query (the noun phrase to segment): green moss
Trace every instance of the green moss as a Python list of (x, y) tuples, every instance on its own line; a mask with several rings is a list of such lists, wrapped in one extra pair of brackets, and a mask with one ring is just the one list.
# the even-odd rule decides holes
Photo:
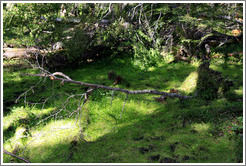
[(189, 75), (185, 80), (180, 87), (180, 90), (182, 90), (188, 93), (190, 93), (194, 92), (194, 91), (196, 88), (196, 86), (198, 78), (198, 74), (196, 71), (189, 74)]
[[(24, 98), (20, 99), (19, 103), (9, 105), (9, 110), (4, 110), (4, 148), (12, 152), (18, 147), (18, 154), (35, 163), (157, 163), (168, 161), (183, 163), (213, 163), (236, 162), (240, 161), (242, 152), (240, 140), (231, 139), (237, 136), (234, 131), (230, 132), (227, 128), (238, 122), (231, 115), (238, 117), (242, 116), (243, 108), (243, 102), (222, 97), (208, 101), (197, 98), (189, 100), (168, 99), (165, 105), (152, 99), (157, 96), (147, 94), (139, 95), (129, 95), (122, 114), (123, 105), (126, 95), (116, 91), (111, 106), (112, 92), (100, 89), (94, 91), (83, 108), (81, 120), (77, 113), (69, 117), (77, 108), (81, 95), (70, 98), (69, 102), (65, 107), (67, 96), (74, 94), (81, 94), (85, 92), (86, 87), (66, 83), (61, 86), (59, 81), (52, 82), (48, 79), (34, 89), (34, 93), (30, 91), (27, 95), (27, 101), (41, 102), (51, 96), (45, 104), (23, 104)], [(113, 86), (113, 82), (107, 79), (108, 70), (113, 70), (131, 84), (129, 88), (123, 84), (116, 85), (121, 88), (138, 89), (155, 89), (168, 92), (172, 88), (179, 89), (182, 94), (194, 93), (199, 74), (196, 70), (199, 64), (189, 64), (183, 63), (169, 64), (163, 63), (157, 67), (153, 67), (146, 72), (130, 64), (129, 60), (119, 59), (112, 61), (105, 60), (83, 65), (77, 69), (65, 69), (61, 71), (75, 80), (91, 83), (95, 83)], [(37, 72), (29, 68), (24, 68), (14, 72), (10, 72), (11, 68), (4, 68), (4, 101), (15, 100), (17, 96), (39, 81), (39, 78), (18, 75), (23, 72)], [(222, 72), (226, 77), (235, 78), (235, 85), (231, 90), (242, 97), (242, 85), (243, 79), (241, 67), (234, 65), (224, 71), (220, 64), (212, 64), (212, 68)], [(4, 155), (4, 162), (21, 162), (7, 155)], [(53, 113), (60, 111), (57, 116)]]

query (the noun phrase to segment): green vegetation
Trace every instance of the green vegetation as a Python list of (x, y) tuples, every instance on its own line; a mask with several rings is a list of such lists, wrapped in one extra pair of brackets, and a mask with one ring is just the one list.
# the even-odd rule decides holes
[[(24, 4), (9, 4), (4, 4), (4, 43), (16, 52), (26, 50), (30, 47), (37, 47), (38, 52), (32, 52), (27, 59), (4, 57), (3, 78), (3, 145), (4, 149), (33, 163), (239, 163), (243, 162), (243, 58), (242, 25), (239, 21), (242, 17), (242, 4), (192, 4), (105, 4), (36, 4), (32, 3)], [(88, 96), (86, 104), (82, 104), (85, 98), (84, 94), (90, 87), (54, 80), (49, 77), (36, 77), (24, 75), (20, 73), (40, 74), (42, 67), (50, 72), (61, 72), (69, 76), (72, 80), (132, 90), (156, 90), (169, 93), (179, 93), (180, 95), (195, 96), (189, 99), (170, 98), (158, 99), (159, 95), (147, 94), (127, 94), (117, 91), (111, 91), (100, 88), (96, 89)], [(22, 163), (23, 161), (8, 154), (4, 154), (3, 163)], [(230, 31), (236, 28), (241, 31), (238, 36), (233, 36)], [(110, 72), (115, 74), (109, 79)], [(228, 15), (234, 18), (225, 19)], [(209, 43), (209, 51), (205, 46)], [(79, 18), (80, 22), (72, 21)], [(120, 77), (120, 82), (115, 80)], [(7, 52), (10, 48), (3, 50)], [(57, 43), (62, 43), (60, 47)]]
[[(86, 163), (115, 162), (119, 163), (124, 162), (136, 163), (141, 162), (226, 162), (241, 162), (242, 156), (240, 138), (234, 130), (238, 131), (243, 122), (236, 118), (242, 116), (243, 104), (242, 98), (243, 91), (242, 86), (243, 74), (242, 65), (230, 64), (227, 69), (223, 69), (223, 64), (216, 63), (211, 67), (215, 67), (225, 75), (235, 80), (235, 85), (232, 90), (238, 95), (232, 100), (222, 97), (209, 102), (198, 99), (183, 101), (176, 99), (168, 99), (166, 104), (160, 103), (153, 100), (154, 95), (129, 95), (122, 117), (120, 117), (125, 97), (123, 93), (115, 92), (111, 107), (111, 100), (112, 92), (100, 89), (94, 91), (83, 109), (81, 119), (76, 123), (77, 115), (69, 116), (77, 107), (79, 96), (70, 100), (69, 105), (55, 117), (44, 120), (59, 110), (63, 105), (68, 95), (86, 92), (83, 88), (70, 84), (61, 85), (57, 82), (46, 81), (42, 86), (38, 86), (34, 91), (27, 94), (27, 101), (37, 102), (55, 94), (46, 104), (44, 108), (41, 104), (20, 106), (22, 102), (10, 107), (4, 118), (4, 148), (34, 162), (82, 162)], [(152, 67), (147, 71), (143, 71), (129, 63), (128, 59), (115, 59), (111, 61), (106, 59), (101, 61), (85, 64), (77, 69), (66, 69), (62, 71), (75, 80), (93, 83), (103, 83), (109, 86), (113, 86), (113, 81), (107, 79), (107, 72), (113, 69), (131, 84), (129, 89), (156, 89), (164, 91), (175, 88), (186, 94), (192, 93), (197, 79), (196, 69), (199, 65), (195, 64), (178, 63), (172, 65), (163, 63), (156, 67)], [(35, 72), (31, 68), (21, 68), (17, 72), (10, 72), (11, 67), (4, 67), (4, 100), (13, 100), (13, 94), (20, 94), (19, 89), (23, 91), (27, 90), (29, 86), (33, 85), (40, 80), (38, 78), (25, 76), (18, 76), (18, 73), (27, 72)], [(17, 159), (14, 159), (10, 156), (4, 155), (4, 162), (21, 162)], [(115, 85), (125, 89), (125, 85)]]

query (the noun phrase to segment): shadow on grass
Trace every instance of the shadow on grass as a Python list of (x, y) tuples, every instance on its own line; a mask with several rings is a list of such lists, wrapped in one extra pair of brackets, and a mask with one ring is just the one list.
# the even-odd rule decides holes
[[(187, 102), (187, 104), (193, 105), (194, 109), (182, 109), (182, 105), (179, 100), (170, 100), (166, 105), (160, 104), (152, 113), (147, 115), (135, 114), (137, 108), (126, 107), (125, 113), (123, 114), (122, 119), (116, 118), (118, 122), (117, 125), (112, 125), (111, 131), (95, 140), (87, 143), (83, 141), (78, 141), (74, 144), (73, 136), (66, 138), (60, 138), (53, 144), (48, 144), (44, 143), (37, 146), (35, 141), (29, 145), (28, 150), (25, 157), (33, 162), (47, 163), (161, 163), (219, 163), (242, 162), (242, 142), (237, 135), (218, 135), (213, 128), (217, 121), (231, 116), (232, 112), (237, 116), (242, 114), (241, 102), (237, 105), (233, 104), (223, 108), (223, 102), (212, 106), (207, 106), (201, 102), (199, 107), (196, 100)], [(42, 139), (45, 140), (50, 141), (48, 137)], [(38, 153), (42, 151), (42, 156)]]
[[(231, 162), (241, 162), (241, 157), (238, 157), (238, 147), (240, 147), (237, 136), (219, 135), (217, 130), (212, 129), (213, 124), (218, 125), (217, 121), (223, 118), (233, 116), (242, 116), (242, 102), (230, 103), (226, 101), (219, 101), (211, 106), (206, 102), (200, 100), (180, 101), (176, 100), (168, 100), (168, 104), (164, 105), (157, 102), (158, 107), (152, 113), (146, 114), (135, 114), (136, 108), (126, 107), (122, 119), (115, 116), (113, 117), (117, 121), (117, 125), (113, 124), (110, 132), (101, 136), (96, 140), (86, 143), (82, 141), (78, 142), (74, 145), (72, 138), (64, 139), (61, 140), (57, 139), (58, 143), (50, 144), (43, 143), (38, 146), (29, 145), (29, 152), (26, 153), (26, 157), (32, 162), (49, 163), (123, 163), (137, 163), (162, 162), (166, 163), (177, 162), (183, 163), (188, 162), (203, 163), (216, 162), (214, 163)], [(137, 87), (141, 89), (146, 87), (158, 89), (159, 86), (164, 89), (171, 85), (163, 83), (156, 85), (157, 82), (165, 76), (166, 82), (175, 81), (177, 88), (193, 70), (197, 69), (191, 65), (183, 66), (170, 66), (166, 65), (148, 72), (144, 72), (130, 65), (125, 68), (118, 67), (125, 62), (118, 62), (113, 65), (109, 63), (98, 65), (98, 63), (83, 67), (73, 72), (68, 69), (63, 72), (69, 75), (75, 80), (82, 80), (85, 82), (95, 83), (105, 81), (105, 85), (113, 84), (107, 80), (107, 75), (108, 70), (114, 70), (120, 74), (132, 84), (130, 88)], [(143, 79), (150, 84), (141, 86), (137, 83), (133, 83), (133, 80)], [(57, 86), (57, 92), (61, 89), (70, 91), (72, 87), (67, 89), (63, 87)], [(191, 127), (195, 123), (199, 124), (199, 129)], [(153, 85), (151, 81), (156, 81)], [(99, 127), (104, 127), (99, 123)], [(42, 157), (39, 156), (42, 151)]]

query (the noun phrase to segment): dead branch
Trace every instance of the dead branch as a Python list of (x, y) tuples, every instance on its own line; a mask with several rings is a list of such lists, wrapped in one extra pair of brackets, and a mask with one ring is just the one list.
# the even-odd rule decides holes
[(4, 154), (7, 154), (19, 159), (27, 163), (31, 163), (31, 162), (25, 159), (14, 154), (9, 152), (4, 149), (3, 150)]
[[(189, 96), (187, 96), (176, 93), (171, 93), (163, 92), (156, 90), (130, 90), (118, 88), (106, 86), (98, 84), (85, 83), (80, 81), (75, 81), (71, 79), (66, 79), (57, 77), (53, 74), (37, 74), (21, 73), (20, 75), (34, 76), (43, 77), (50, 77), (50, 79), (54, 80), (58, 80), (62, 82), (72, 83), (75, 84), (87, 86), (94, 88), (99, 88), (109, 90), (117, 91), (122, 92), (128, 94), (152, 94), (166, 96), (173, 98), (188, 99), (193, 98), (197, 95)], [(65, 75), (64, 73), (63, 75)]]
[[(84, 93), (85, 98), (81, 106), (79, 106), (77, 110), (74, 112), (78, 112), (77, 117), (77, 119), (75, 123), (76, 124), (79, 117), (80, 119), (80, 124), (81, 124), (82, 110), (83, 107), (86, 102), (87, 102), (89, 94), (91, 94), (94, 89), (95, 91), (95, 88), (90, 88), (89, 90)], [(81, 113), (80, 118), (79, 116), (79, 112), (81, 109)], [(81, 104), (81, 99), (80, 102)]]
[(109, 4), (109, 5), (107, 14), (102, 18), (104, 19), (109, 13), (110, 15), (112, 8), (111, 10), (112, 3)]
[(34, 93), (34, 88), (38, 86), (42, 81), (42, 79), (40, 79), (38, 83), (37, 83), (33, 86), (32, 86), (26, 91), (21, 94), (15, 101), (15, 103), (18, 103), (18, 101), (23, 95), (24, 97), (24, 103), (28, 103), (26, 101), (26, 97), (28, 92), (31, 91)]
[(120, 117), (121, 118), (123, 113), (126, 102), (128, 97), (128, 93), (127, 92), (126, 96), (123, 106), (122, 111)]
[(56, 72), (52, 74), (55, 75), (53, 76), (57, 75), (61, 76), (67, 79), (71, 80), (71, 78), (60, 72)]
[(110, 112), (112, 105), (112, 103), (115, 91), (113, 91), (111, 97), (111, 102), (109, 110)]

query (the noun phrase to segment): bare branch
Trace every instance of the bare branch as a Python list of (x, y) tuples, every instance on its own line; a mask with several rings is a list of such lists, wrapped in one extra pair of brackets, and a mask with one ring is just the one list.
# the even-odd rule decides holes
[[(130, 10), (133, 10), (131, 18), (132, 21), (135, 15), (135, 12), (136, 8), (143, 5), (143, 3), (141, 3), (139, 4), (132, 9)], [(129, 13), (130, 15), (130, 12)]]
[(139, 37), (137, 33), (136, 34), (136, 35), (139, 41), (143, 44), (145, 44), (143, 42)]
[(161, 17), (161, 13), (162, 15), (161, 10), (158, 18), (154, 25), (155, 25), (155, 26), (154, 30), (155, 28), (154, 33), (155, 35), (158, 25), (158, 23)]
[(31, 162), (25, 159), (14, 154), (9, 152), (4, 149), (3, 150), (4, 154), (7, 154), (19, 159), (27, 163), (31, 163)]
[(111, 102), (109, 110), (109, 112), (112, 106), (112, 103), (115, 91), (113, 91), (112, 94), (111, 98)]
[(122, 111), (120, 116), (120, 120), (121, 119), (124, 109), (126, 102), (126, 101), (128, 97), (128, 93), (127, 93), (123, 106)]
[(111, 87), (98, 84), (85, 83), (80, 81), (76, 81), (67, 79), (60, 78), (55, 76), (52, 74), (35, 74), (21, 73), (20, 75), (36, 76), (43, 77), (52, 77), (53, 80), (57, 80), (61, 81), (75, 84), (88, 86), (94, 88), (99, 88), (109, 90), (118, 91), (129, 94), (152, 94), (166, 96), (173, 98), (177, 98), (184, 99), (194, 98), (196, 96), (187, 96), (176, 93), (171, 93), (163, 92), (156, 90), (130, 90), (118, 88)]
[(64, 74), (60, 72), (57, 72), (53, 73), (54, 76), (57, 75), (61, 76), (67, 79), (71, 80), (71, 78)]
[[(81, 106), (76, 111), (78, 111), (78, 114), (77, 117), (75, 124), (77, 123), (78, 119), (80, 119), (80, 121), (79, 124), (81, 124), (81, 118), (82, 118), (82, 109), (84, 105), (87, 102), (88, 99), (85, 94), (85, 98)], [(79, 116), (79, 113), (80, 113), (80, 116)], [(80, 110), (81, 110), (81, 111)], [(80, 111), (80, 112), (79, 111)], [(81, 113), (80, 113), (81, 112)]]
[(109, 14), (111, 13), (111, 7), (112, 3), (110, 3), (108, 9), (108, 13), (102, 18), (104, 18)]
[[(76, 111), (77, 113), (77, 118), (75, 124), (77, 123), (79, 117), (80, 119), (81, 121), (82, 113), (82, 109), (84, 105), (87, 101), (88, 100), (88, 96), (92, 93), (93, 90), (95, 90), (95, 88), (91, 88), (83, 94), (82, 95), (79, 103), (79, 107), (76, 109), (78, 110), (75, 110), (72, 114), (71, 113), (69, 117), (71, 117)], [(81, 106), (80, 107), (81, 100), (84, 95), (85, 98)], [(79, 114), (80, 112), (79, 112), (81, 109), (81, 112), (80, 117)]]
[(66, 103), (64, 103), (62, 108), (60, 109), (58, 109), (60, 110), (47, 117), (43, 119), (39, 122), (36, 124), (38, 125), (48, 119), (52, 117), (56, 116), (66, 108), (66, 107), (69, 103), (69, 99), (74, 97), (77, 95), (71, 95), (67, 98)]
[(77, 113), (80, 109), (81, 101), (83, 97), (85, 94), (86, 93), (82, 94), (80, 100), (79, 99), (78, 109), (71, 113), (69, 116), (70, 118), (76, 111)]
[(18, 101), (23, 95), (24, 97), (24, 103), (28, 103), (26, 101), (26, 96), (29, 91), (35, 92), (34, 91), (33, 89), (39, 84), (41, 84), (39, 83), (43, 80), (41, 78), (38, 83), (37, 83), (33, 86), (32, 86), (26, 91), (21, 94), (15, 101), (15, 103), (18, 103)]

